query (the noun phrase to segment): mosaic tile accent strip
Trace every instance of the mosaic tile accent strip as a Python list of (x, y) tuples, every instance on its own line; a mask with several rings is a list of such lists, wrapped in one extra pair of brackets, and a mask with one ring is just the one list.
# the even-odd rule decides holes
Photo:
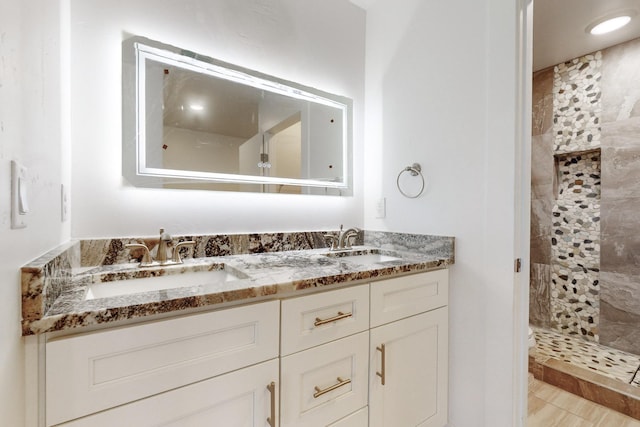
[(598, 328), (599, 322), (599, 302), (598, 295), (600, 290), (598, 279), (593, 277), (596, 273), (588, 271), (587, 273), (573, 272), (566, 268), (556, 265), (552, 274), (551, 309), (552, 315), (551, 326), (555, 329), (569, 335), (579, 335), (596, 342), (599, 340)]
[(600, 86), (602, 61), (602, 52), (597, 52), (554, 66), (554, 129), (555, 137), (554, 152), (561, 153), (589, 150), (600, 146), (601, 137), (600, 126), (602, 113), (601, 90)]
[(600, 289), (599, 283), (600, 259), (600, 151), (591, 152), (557, 157), (558, 164), (559, 184), (558, 198), (553, 208), (552, 238), (551, 311), (551, 325), (553, 329), (571, 335), (581, 335), (588, 340), (599, 341)]
[(551, 358), (565, 362), (569, 364), (594, 371), (604, 376), (640, 387), (640, 381), (634, 381), (634, 376), (640, 365), (640, 356), (638, 356), (591, 342), (586, 341), (578, 337), (567, 336), (556, 332), (538, 328), (532, 328), (536, 339), (535, 359), (543, 363), (546, 359)]

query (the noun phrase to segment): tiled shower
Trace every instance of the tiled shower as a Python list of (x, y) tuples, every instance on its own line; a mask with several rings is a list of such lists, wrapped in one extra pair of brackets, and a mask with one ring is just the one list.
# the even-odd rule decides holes
[(628, 353), (640, 355), (640, 38), (533, 73), (532, 189), (530, 323), (542, 329)]

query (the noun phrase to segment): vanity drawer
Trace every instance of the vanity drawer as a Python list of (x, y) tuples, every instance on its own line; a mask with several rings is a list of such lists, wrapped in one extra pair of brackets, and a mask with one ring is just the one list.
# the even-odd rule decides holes
[(281, 354), (284, 356), (369, 329), (369, 284), (352, 287), (295, 298), (282, 301)]
[(368, 351), (369, 335), (367, 331), (285, 357), (281, 359), (281, 418), (280, 427), (294, 427), (303, 426), (307, 427), (320, 426), (324, 427), (366, 406), (368, 397)]
[(326, 427), (368, 427), (368, 407), (365, 407), (354, 413), (336, 422), (331, 424)]
[(48, 426), (83, 416), (270, 359), (278, 357), (279, 302), (273, 301), (258, 304), (142, 324), (52, 340), (46, 344), (46, 422)]
[(448, 269), (443, 269), (425, 273), (415, 274), (372, 283), (371, 288), (371, 328), (376, 327), (397, 320), (448, 305)]

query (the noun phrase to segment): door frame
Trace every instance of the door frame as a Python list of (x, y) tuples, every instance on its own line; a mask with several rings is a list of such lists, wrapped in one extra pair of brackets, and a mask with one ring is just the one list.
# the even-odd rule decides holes
[(521, 264), (520, 272), (514, 273), (514, 321), (513, 338), (515, 359), (513, 365), (513, 388), (514, 395), (513, 426), (526, 426), (528, 389), (528, 327), (529, 307), (530, 233), (531, 175), (531, 133), (532, 99), (533, 14), (534, 0), (519, 0), (517, 4), (516, 26), (517, 40), (516, 96), (515, 175), (515, 212), (514, 251)]

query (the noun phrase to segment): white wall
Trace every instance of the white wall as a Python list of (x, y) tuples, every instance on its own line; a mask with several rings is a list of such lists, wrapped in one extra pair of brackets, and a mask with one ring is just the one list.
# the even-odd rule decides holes
[[(60, 183), (70, 184), (65, 168), (69, 163), (69, 147), (65, 139), (68, 134), (68, 108), (61, 95), (67, 84), (65, 24), (66, 1), (33, 0), (3, 1), (0, 16), (0, 272), (0, 426), (24, 426), (25, 399), (24, 374), (24, 348), (21, 333), (20, 266), (69, 239), (69, 222), (62, 224), (60, 214)], [(28, 228), (19, 230), (10, 230), (10, 160), (17, 160), (29, 169), (29, 201), (31, 212), (27, 218)]]
[[(362, 140), (365, 12), (345, 0), (325, 0), (320, 2), (235, 0), (196, 1), (142, 0), (115, 2), (108, 0), (71, 0), (72, 44), (72, 86), (71, 91), (73, 158), (72, 237), (152, 235), (162, 226), (172, 233), (209, 233), (337, 228), (339, 224), (362, 226)], [(133, 188), (123, 181), (121, 167), (121, 42), (125, 34), (140, 35), (273, 75), (354, 99), (355, 111), (355, 197), (327, 197)]]
[[(419, 0), (404, 0), (400, 9), (395, 0), (377, 0), (367, 10), (365, 157), (365, 228), (456, 236), (456, 265), (451, 269), (450, 313), (450, 425), (460, 427), (512, 427), (514, 345), (512, 335), (513, 313), (514, 207), (516, 112), (516, 3), (511, 0), (470, 0), (427, 2)], [(421, 163), (429, 186), (418, 199), (403, 198), (396, 188), (396, 178), (401, 169), (415, 162)], [(374, 201), (380, 197), (387, 197), (387, 217), (375, 219)]]

